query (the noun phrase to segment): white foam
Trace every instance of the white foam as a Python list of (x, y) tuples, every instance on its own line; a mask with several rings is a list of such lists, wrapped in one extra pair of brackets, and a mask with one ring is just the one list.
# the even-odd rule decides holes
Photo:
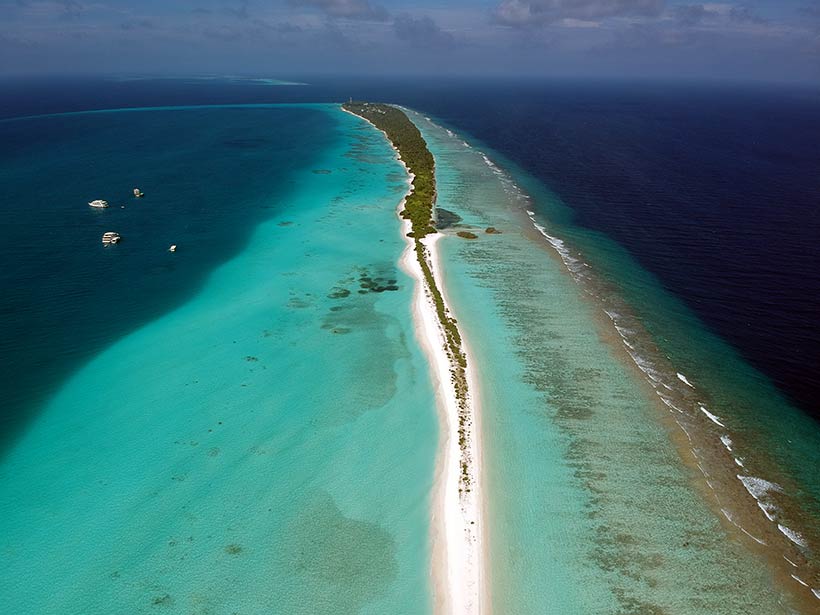
[[(633, 330), (622, 326), (614, 322), (614, 326), (620, 335), (623, 339), (627, 339), (630, 334), (634, 334)], [(634, 350), (635, 350), (635, 346), (629, 345)]]
[(670, 399), (666, 397), (662, 394), (660, 392), (656, 391), (662, 402), (670, 408), (675, 410), (680, 413), (684, 414), (683, 410), (673, 404)]
[(763, 540), (761, 539), (756, 537), (750, 533), (742, 527), (738, 526), (745, 534), (760, 544), (765, 546), (768, 544)]
[(796, 568), (798, 567), (797, 564), (784, 555), (783, 558), (790, 564), (794, 567)]
[(615, 322), (614, 321), (614, 325), (616, 329), (622, 337), (625, 337), (630, 334), (635, 334), (634, 330), (628, 328), (620, 325)]
[(739, 529), (745, 534), (760, 544), (766, 546), (767, 544), (765, 541), (755, 536), (750, 533), (744, 528), (734, 521), (730, 513), (725, 509), (721, 508), (721, 511), (729, 522)]
[(683, 382), (687, 385), (692, 388), (694, 388), (694, 387), (688, 379), (682, 373), (678, 372), (677, 373), (677, 377)]
[(773, 505), (757, 501), (758, 507), (762, 510), (764, 514), (770, 522), (776, 522), (776, 517), (772, 513), (777, 510)]
[(743, 484), (746, 489), (755, 500), (758, 500), (769, 492), (771, 491), (782, 492), (782, 487), (779, 485), (758, 477), (751, 476), (737, 475), (737, 477)]
[(805, 587), (809, 587), (809, 585), (801, 579), (795, 575), (793, 574), (790, 575), (790, 576), (799, 583)]
[(778, 529), (791, 541), (799, 546), (804, 547), (808, 546), (804, 538), (800, 533), (793, 530), (781, 524), (777, 524)]
[(580, 261), (572, 256), (563, 240), (549, 234), (544, 226), (535, 221), (532, 214), (530, 217), (534, 226), (548, 242), (559, 254), (566, 267), (577, 276), (583, 268), (584, 264)]
[(484, 161), (491, 170), (495, 173), (500, 174), (501, 172), (499, 168), (483, 153), (481, 153), (481, 155)]
[(711, 421), (719, 426), (724, 427), (726, 426), (721, 422), (721, 418), (717, 416), (708, 411), (708, 410), (703, 404), (699, 404), (699, 408)]
[[(722, 443), (728, 452), (733, 453), (733, 443), (731, 439), (728, 435), (721, 435), (720, 439)], [(741, 459), (738, 457), (733, 457), (734, 462), (740, 467), (744, 468), (745, 466)]]
[[(662, 382), (658, 371), (654, 369), (653, 364), (648, 360), (643, 357), (631, 348), (628, 347), (628, 353), (634, 362), (639, 368), (643, 372), (655, 383), (659, 384)], [(621, 329), (616, 324), (616, 329), (618, 329), (622, 336), (624, 335)], [(657, 395), (662, 395), (661, 394), (656, 391)]]
[(631, 350), (634, 351), (636, 350), (635, 346), (625, 339), (622, 338), (622, 341), (625, 346)]
[[(531, 210), (526, 210), (528, 216), (533, 223), (534, 227), (538, 230), (559, 253), (566, 264), (568, 260), (576, 262), (571, 256), (564, 243), (562, 240), (549, 234), (544, 226), (538, 223), (535, 218), (535, 212)], [(493, 163), (488, 158), (482, 154), (487, 164), (494, 167)]]
[(820, 589), (816, 589), (812, 588), (811, 591), (816, 598), (819, 599), (820, 599)]

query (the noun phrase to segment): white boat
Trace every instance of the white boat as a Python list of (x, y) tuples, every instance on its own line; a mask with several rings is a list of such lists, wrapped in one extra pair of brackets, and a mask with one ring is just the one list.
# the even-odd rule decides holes
[(108, 202), (104, 200), (100, 199), (96, 199), (96, 200), (91, 201), (87, 204), (94, 208), (105, 208), (109, 207)]
[(139, 188), (135, 188), (134, 187), (133, 192), (135, 198), (140, 198), (144, 196), (144, 194)]
[(115, 244), (120, 241), (121, 237), (118, 233), (114, 232), (105, 232), (102, 237), (102, 243), (105, 245)]
[(174, 244), (170, 246), (169, 251), (171, 252), (175, 252), (177, 248), (176, 244)]

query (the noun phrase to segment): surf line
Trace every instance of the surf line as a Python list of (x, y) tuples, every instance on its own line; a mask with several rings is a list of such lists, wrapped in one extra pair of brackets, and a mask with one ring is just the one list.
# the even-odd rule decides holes
[(446, 300), (437, 245), (441, 235), (436, 232), (433, 211), (436, 195), (434, 158), (418, 128), (403, 111), (392, 105), (351, 101), (341, 106), (344, 110), (366, 120), (385, 135), (408, 173), (408, 191), (397, 208), (407, 246), (399, 263), (415, 281), (413, 315), (417, 336), (431, 366), (442, 429), (437, 463), (431, 519), (433, 552), (432, 573), (435, 612), (439, 614), (474, 615), (487, 613), (482, 507), (480, 497), (480, 433), (478, 421), (477, 381), (467, 347)]

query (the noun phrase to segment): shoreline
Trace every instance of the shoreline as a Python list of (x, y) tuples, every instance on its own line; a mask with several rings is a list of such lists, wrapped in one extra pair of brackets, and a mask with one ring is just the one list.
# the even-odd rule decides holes
[[(437, 244), (443, 235), (436, 232), (417, 239), (411, 236), (413, 226), (410, 220), (402, 216), (407, 199), (413, 193), (415, 176), (402, 159), (399, 151), (385, 132), (368, 119), (342, 107), (343, 111), (365, 120), (386, 137), (407, 174), (408, 190), (397, 206), (396, 214), (400, 221), (400, 229), (406, 245), (399, 261), (399, 267), (414, 280), (412, 312), (416, 337), (429, 364), (438, 408), (441, 435), (433, 487), (431, 517), (432, 571), (434, 612), (471, 615), (488, 612), (485, 576), (483, 510), (480, 499), (481, 471), (479, 407), (477, 401), (478, 381), (466, 342), (460, 337), (461, 352), (466, 362), (464, 373), (467, 391), (459, 391), (454, 376), (456, 361), (449, 350), (446, 332), (437, 309), (433, 292), (438, 291), (448, 315), (452, 315), (446, 296)], [(432, 283), (437, 288), (431, 288), (423, 269), (425, 265), (432, 275)]]
[[(783, 490), (778, 484), (757, 478), (758, 474), (746, 469), (746, 461), (734, 452), (729, 428), (721, 422), (722, 418), (712, 414), (703, 403), (711, 405), (708, 392), (702, 392), (682, 373), (665, 364), (671, 380), (658, 390), (658, 375), (643, 365), (632, 340), (623, 338), (624, 323), (619, 321), (631, 311), (612, 310), (608, 302), (600, 299), (595, 305), (603, 313), (596, 313), (595, 324), (608, 345), (636, 380), (664, 428), (684, 467), (691, 473), (690, 483), (732, 541), (741, 544), (746, 552), (768, 564), (771, 581), (777, 586), (792, 606), (812, 610), (820, 596), (820, 590), (812, 588), (812, 564), (802, 551), (806, 546), (803, 536), (780, 523), (761, 525), (761, 511), (769, 523), (790, 512), (786, 509), (771, 509), (768, 499), (778, 499)], [(562, 240), (551, 236), (528, 209), (518, 213), (529, 236), (561, 264), (561, 268), (583, 291), (590, 292), (584, 282), (578, 279), (576, 256)], [(416, 252), (428, 263), (429, 272), (409, 272), (415, 276), (425, 273), (441, 291), (440, 303), (446, 294), (437, 244), (440, 234), (418, 240), (408, 239), (409, 247), (420, 244), (424, 247)], [(446, 341), (439, 336), (431, 349), (424, 348), (432, 366), (435, 361), (435, 347), (443, 345), (447, 354)], [(468, 362), (466, 372), (471, 391), (477, 391), (472, 365)], [(763, 499), (748, 484), (755, 480), (767, 487)], [(475, 440), (478, 451), (478, 414), (472, 414), (472, 420), (476, 430)], [(479, 526), (484, 534), (477, 540), (487, 546), (486, 528)], [(468, 352), (468, 344), (462, 340), (460, 346), (466, 356), (475, 356)], [(452, 457), (438, 462), (438, 468), (452, 463)], [(424, 300), (414, 298), (414, 319), (419, 320), (415, 304)], [(480, 591), (483, 599), (486, 580), (482, 575)], [(437, 487), (435, 497), (445, 502), (446, 493), (440, 494)], [(481, 469), (481, 456), (476, 454), (476, 468)], [(484, 511), (473, 502), (473, 508), (480, 516)], [(437, 393), (440, 399), (439, 383), (442, 379), (440, 373), (436, 383)], [(432, 300), (428, 295), (426, 308), (433, 309)], [(695, 403), (690, 414), (682, 408)], [(443, 424), (443, 430), (453, 431), (451, 424)], [(494, 168), (493, 163), (484, 155), (486, 165)], [(436, 484), (443, 480), (437, 471)], [(450, 588), (457, 585), (450, 577)], [(755, 501), (750, 507), (749, 494)], [(449, 445), (442, 453), (448, 455)], [(616, 307), (628, 308), (627, 303)]]
[[(810, 547), (800, 533), (779, 524), (771, 517), (789, 512), (783, 507), (768, 508), (771, 504), (765, 497), (772, 498), (785, 493), (781, 485), (758, 477), (746, 470), (743, 460), (737, 458), (727, 434), (711, 441), (716, 424), (724, 435), (728, 430), (719, 417), (712, 415), (703, 403), (699, 403), (690, 417), (668, 403), (670, 397), (657, 389), (658, 381), (648, 375), (623, 333), (621, 325), (606, 308), (608, 304), (588, 288), (588, 283), (574, 266), (584, 261), (561, 239), (549, 235), (541, 222), (534, 217), (534, 212), (528, 209), (515, 213), (527, 235), (561, 265), (561, 270), (577, 284), (585, 300), (591, 301), (596, 310), (595, 324), (602, 337), (635, 378), (664, 428), (684, 467), (693, 472), (692, 485), (729, 537), (743, 545), (746, 552), (761, 560), (768, 569), (772, 581), (781, 589), (791, 608), (799, 608), (801, 612), (813, 612), (820, 597), (820, 590), (808, 580), (816, 578), (810, 556), (802, 551)], [(690, 402), (709, 394), (698, 389), (679, 371), (671, 369), (671, 361), (667, 366), (673, 375), (671, 386), (661, 385), (671, 393), (676, 383), (683, 387), (683, 396)], [(744, 521), (762, 527), (763, 540), (755, 536), (742, 526)], [(728, 449), (729, 461), (718, 470), (708, 466), (726, 455)], [(491, 169), (498, 170), (497, 166), (480, 150), (476, 149)], [(449, 130), (426, 118), (432, 124), (454, 136)], [(503, 170), (515, 182), (519, 181), (509, 171)], [(635, 322), (630, 322), (629, 327), (641, 329)], [(763, 497), (752, 492), (756, 489), (763, 491)], [(719, 476), (728, 467), (728, 477)], [(629, 305), (622, 298), (622, 308)]]
[[(433, 575), (436, 592), (435, 613), (475, 614), (488, 612), (484, 605), (485, 590), (482, 557), (484, 545), (482, 517), (479, 496), (481, 469), (478, 442), (477, 403), (471, 393), (468, 403), (474, 427), (471, 440), (472, 463), (466, 468), (472, 488), (467, 494), (460, 488), (461, 454), (459, 446), (459, 402), (450, 381), (450, 360), (446, 352), (444, 337), (420, 266), (416, 258), (413, 241), (407, 238), (407, 245), (400, 261), (400, 267), (415, 280), (413, 316), (417, 339), (428, 359), (439, 408), (439, 419), (442, 426), (433, 497)], [(436, 235), (423, 241), (434, 272), (438, 257), (437, 243), (442, 236)], [(475, 374), (468, 368), (468, 382), (475, 391)], [(408, 222), (402, 221), (403, 231), (409, 227)]]
[[(509, 210), (528, 238), (559, 264), (561, 271), (576, 283), (584, 301), (591, 301), (596, 329), (639, 386), (678, 455), (685, 471), (691, 472), (690, 484), (714, 517), (730, 541), (741, 544), (745, 553), (755, 558), (767, 569), (768, 577), (791, 607), (804, 612), (813, 612), (820, 597), (810, 551), (810, 538), (793, 529), (791, 523), (779, 524), (771, 519), (791, 512), (784, 506), (771, 507), (774, 500), (795, 488), (776, 476), (769, 481), (758, 476), (769, 476), (747, 469), (744, 459), (734, 452), (728, 434), (731, 423), (721, 424), (722, 418), (710, 413), (711, 401), (707, 392), (688, 380), (685, 373), (672, 369), (670, 379), (658, 392), (657, 381), (647, 374), (628, 339), (623, 338), (623, 327), (641, 329), (633, 324), (615, 323), (609, 301), (598, 296), (589, 285), (583, 260), (564, 240), (548, 234), (543, 222), (536, 219), (529, 203), (519, 211), (516, 207)], [(497, 167), (484, 152), (428, 117), (424, 117), (425, 121), (476, 152), (495, 174), (505, 174), (523, 195), (523, 184), (510, 171)], [(688, 402), (698, 401), (690, 415), (668, 404), (673, 390)], [(724, 478), (708, 464), (726, 462), (722, 470), (729, 470)], [(747, 530), (757, 526), (764, 521), (763, 540)]]
[[(536, 232), (532, 236), (546, 239), (545, 249), (562, 265), (563, 272), (576, 282), (596, 311), (595, 323), (601, 335), (640, 385), (660, 424), (665, 427), (682, 465), (692, 473), (691, 483), (725, 532), (767, 567), (773, 583), (780, 587), (791, 608), (800, 613), (814, 612), (820, 592), (809, 579), (817, 579), (810, 547), (801, 533), (779, 523), (780, 515), (790, 512), (776, 497), (786, 493), (777, 476), (775, 483), (767, 473), (765, 479), (747, 467), (754, 461), (733, 449), (738, 427), (713, 414), (704, 403), (708, 399), (709, 391), (703, 391), (672, 365), (671, 359), (643, 347), (637, 348), (626, 331), (655, 343), (626, 300), (619, 296), (617, 306), (606, 302), (590, 292), (587, 281), (577, 276), (570, 263), (582, 253), (565, 245), (564, 240), (549, 235), (530, 209), (526, 213)], [(765, 452), (754, 451), (758, 460)]]

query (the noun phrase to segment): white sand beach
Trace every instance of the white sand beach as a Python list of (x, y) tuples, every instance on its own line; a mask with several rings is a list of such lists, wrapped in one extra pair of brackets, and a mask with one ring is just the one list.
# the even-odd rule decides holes
[[(429, 362), (439, 410), (441, 428), (431, 513), (432, 579), (434, 595), (434, 612), (438, 614), (475, 615), (488, 613), (484, 528), (482, 524), (480, 431), (478, 398), (478, 382), (467, 342), (461, 332), (462, 350), (467, 359), (467, 395), (463, 430), (464, 446), (459, 445), (459, 401), (452, 375), (453, 362), (448, 355), (445, 336), (434, 301), (416, 254), (414, 239), (407, 235), (412, 230), (411, 222), (401, 216), (407, 196), (411, 193), (413, 177), (393, 145), (397, 158), (407, 173), (408, 192), (399, 204), (396, 211), (406, 246), (399, 263), (400, 267), (415, 280), (413, 316), (417, 339)], [(436, 233), (422, 239), (429, 266), (448, 313), (452, 316), (443, 279), (437, 244), (443, 235)], [(387, 134), (365, 119), (387, 139)]]
[[(486, 613), (484, 573), (485, 568), (481, 496), (481, 474), (476, 380), (468, 352), (468, 412), (471, 418), (465, 422), (466, 445), (463, 452), (459, 445), (459, 404), (451, 376), (451, 361), (446, 352), (445, 340), (432, 298), (417, 260), (412, 240), (408, 237), (408, 245), (400, 265), (417, 281), (413, 310), (418, 340), (430, 362), (441, 418), (441, 436), (432, 509), (433, 543), (433, 570), (437, 613), (470, 614)], [(431, 235), (423, 240), (439, 290), (444, 294), (436, 246), (442, 235)], [(461, 462), (466, 463), (466, 473), (469, 477), (470, 491), (461, 490)], [(409, 222), (404, 221), (404, 232), (409, 230)]]
[[(411, 229), (411, 223), (399, 216), (402, 222), (402, 232), (408, 244), (399, 265), (415, 280), (413, 315), (418, 340), (430, 363), (440, 413), (441, 433), (432, 508), (433, 583), (436, 598), (435, 613), (470, 614), (487, 613), (485, 597), (481, 492), (481, 476), (477, 392), (475, 373), (466, 346), (468, 387), (467, 410), (469, 416), (464, 429), (467, 443), (463, 451), (459, 445), (459, 403), (451, 375), (452, 364), (446, 350), (445, 338), (432, 297), (418, 262), (413, 239), (406, 236)], [(447, 304), (436, 245), (443, 235), (433, 233), (422, 240), (437, 285)], [(466, 463), (466, 473), (469, 477), (470, 490), (461, 490), (461, 463)], [(396, 211), (399, 215), (405, 205), (403, 200)]]

